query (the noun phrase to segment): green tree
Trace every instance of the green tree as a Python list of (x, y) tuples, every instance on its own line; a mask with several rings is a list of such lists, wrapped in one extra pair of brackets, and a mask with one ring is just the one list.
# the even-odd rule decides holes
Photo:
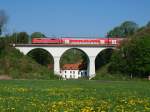
[(130, 35), (133, 35), (138, 29), (138, 25), (134, 22), (130, 21), (126, 21), (121, 24), (121, 25), (116, 27), (112, 30), (108, 32), (108, 36), (113, 37), (117, 37), (115, 36), (122, 37), (126, 37)]
[(7, 38), (8, 43), (17, 43), (17, 41), (18, 39), (16, 38), (19, 38), (18, 34), (20, 34), (16, 32), (11, 35), (8, 35)]
[(0, 53), (1, 55), (1, 51), (5, 48), (5, 42), (4, 38), (0, 38)]
[(129, 21), (125, 21), (127, 22), (122, 23), (120, 27), (124, 30), (124, 35), (127, 36), (132, 35), (138, 30), (138, 26), (135, 22)]
[(124, 32), (123, 28), (119, 27), (116, 27), (108, 33), (108, 36), (112, 37), (116, 36), (114, 37), (118, 36), (116, 37), (120, 37), (124, 36)]
[(149, 27), (150, 27), (150, 21), (149, 21), (146, 26)]
[(65, 64), (73, 64), (81, 62), (87, 65), (88, 63), (88, 59), (86, 55), (87, 54), (85, 54), (81, 51), (77, 49), (69, 49), (69, 50), (65, 52), (62, 56), (60, 60), (60, 63), (61, 67)]
[(150, 73), (150, 39), (150, 28), (146, 28), (143, 30), (138, 32), (130, 38), (124, 42), (124, 44), (119, 48), (121, 49), (117, 51), (113, 54), (111, 63), (109, 69), (111, 71), (116, 72), (116, 71), (127, 74), (133, 76), (143, 77), (147, 77)]
[(22, 44), (27, 44), (28, 43), (29, 35), (25, 32), (21, 32), (17, 34), (17, 43)]
[(35, 32), (31, 34), (31, 38), (41, 38), (46, 37), (43, 33), (39, 32)]

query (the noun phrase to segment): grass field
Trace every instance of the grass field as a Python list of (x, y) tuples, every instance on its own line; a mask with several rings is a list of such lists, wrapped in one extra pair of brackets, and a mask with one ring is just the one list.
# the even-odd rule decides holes
[(0, 112), (150, 112), (150, 82), (146, 81), (96, 81), (76, 80), (63, 81), (29, 80), (11, 80), (7, 81), (1, 80), (0, 83)]

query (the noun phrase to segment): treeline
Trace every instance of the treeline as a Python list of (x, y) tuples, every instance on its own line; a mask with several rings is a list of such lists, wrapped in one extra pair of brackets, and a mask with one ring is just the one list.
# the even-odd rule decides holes
[(40, 32), (34, 32), (30, 35), (26, 32), (16, 32), (12, 34), (8, 34), (4, 36), (1, 36), (1, 38), (5, 38), (6, 42), (10, 44), (11, 43), (22, 44), (26, 44), (31, 43), (32, 38), (36, 37), (37, 38), (42, 38), (46, 36), (42, 33)]
[(124, 22), (120, 25), (115, 27), (107, 33), (108, 35), (106, 36), (113, 37), (120, 37), (124, 38), (122, 37), (126, 38), (130, 37), (130, 36), (135, 34), (135, 33), (140, 31), (148, 27), (150, 27), (150, 20), (145, 26), (139, 27), (139, 25), (138, 24), (132, 21), (126, 21)]

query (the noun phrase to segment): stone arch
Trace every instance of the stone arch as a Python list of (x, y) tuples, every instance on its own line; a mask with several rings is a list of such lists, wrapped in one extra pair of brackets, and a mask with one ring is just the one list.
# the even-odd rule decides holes
[[(74, 47), (66, 49), (65, 51), (62, 53), (62, 55), (60, 56), (60, 60), (59, 63), (60, 63), (60, 68), (62, 68), (62, 66), (61, 66), (61, 62), (63, 60), (64, 57), (63, 56), (65, 56), (65, 53), (67, 53), (67, 52), (76, 52), (79, 51), (84, 54), (83, 56), (84, 59), (85, 59), (83, 63), (86, 64), (85, 66), (86, 66), (86, 75), (89, 76), (89, 73), (88, 73), (88, 66), (89, 66), (89, 62), (90, 60), (89, 60), (89, 57), (88, 54), (83, 50), (79, 48), (74, 48)], [(75, 50), (75, 51), (71, 51), (71, 50)], [(84, 56), (86, 57), (84, 58)], [(81, 56), (82, 59), (82, 56)], [(77, 50), (77, 51), (76, 50)], [(79, 53), (79, 52), (78, 52)], [(85, 62), (85, 63), (84, 63)]]
[[(106, 57), (107, 58), (110, 58), (112, 54), (113, 50), (115, 50), (115, 48), (111, 47), (107, 47), (102, 49), (101, 49), (99, 53), (96, 55), (95, 60), (95, 67), (96, 71), (98, 68), (96, 67), (101, 65), (99, 64), (104, 64), (107, 62), (101, 62), (104, 61)], [(110, 55), (106, 53), (108, 52), (112, 53)], [(103, 56), (104, 55), (106, 56)], [(100, 58), (102, 59), (99, 59)], [(101, 61), (101, 60), (102, 60), (102, 61)]]
[(85, 54), (88, 59), (89, 59), (89, 57), (87, 53), (85, 53), (87, 52), (82, 49), (73, 47), (71, 48), (69, 48), (64, 51), (61, 55), (60, 58), (68, 51), (72, 49), (78, 50)]
[(75, 47), (71, 47), (66, 49), (61, 53), (61, 57), (60, 55), (61, 58), (63, 54), (69, 50), (74, 49), (78, 50), (82, 52), (89, 58), (89, 56), (86, 50), (85, 50), (81, 48)]
[(21, 49), (21, 51), (23, 51), (25, 55), (26, 55), (33, 50), (37, 49), (41, 49), (48, 52), (53, 58), (54, 58), (53, 54), (47, 49), (42, 47), (30, 47), (32, 48), (28, 48), (24, 49), (27, 51), (25, 53), (24, 50)]
[[(32, 49), (28, 50), (28, 52), (26, 53), (26, 55), (31, 56), (31, 57), (34, 59), (34, 58), (36, 58), (36, 56), (34, 56), (32, 57), (32, 55), (30, 55), (30, 53), (35, 53), (35, 54), (41, 55), (42, 58), (41, 58), (41, 60), (38, 60), (42, 62), (39, 64), (46, 65), (48, 68), (53, 70), (54, 67), (54, 58), (53, 55), (47, 49), (41, 48), (40, 47), (32, 48)], [(45, 54), (44, 56), (38, 52), (37, 52), (38, 50)], [(47, 60), (46, 61), (42, 61), (44, 57), (48, 57), (46, 58)], [(35, 59), (38, 62), (37, 60)], [(39, 54), (38, 53), (39, 53)], [(39, 56), (40, 57), (40, 56)], [(49, 57), (49, 58), (48, 58)], [(40, 58), (39, 58), (40, 59)], [(43, 63), (42, 63), (43, 62)]]

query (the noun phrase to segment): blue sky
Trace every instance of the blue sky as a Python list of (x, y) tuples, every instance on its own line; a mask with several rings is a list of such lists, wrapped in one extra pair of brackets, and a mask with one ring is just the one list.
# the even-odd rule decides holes
[(8, 33), (24, 31), (28, 32), (30, 34), (33, 32), (38, 31), (42, 32), (47, 36), (73, 36), (73, 37), (77, 36), (82, 37), (82, 36), (89, 37), (101, 37), (105, 36), (107, 32), (116, 26), (127, 20), (135, 21), (140, 26), (145, 25), (150, 19), (150, 0), (0, 0), (0, 9), (4, 9), (9, 17), (9, 20), (7, 24), (7, 28), (5, 29), (5, 33)]

